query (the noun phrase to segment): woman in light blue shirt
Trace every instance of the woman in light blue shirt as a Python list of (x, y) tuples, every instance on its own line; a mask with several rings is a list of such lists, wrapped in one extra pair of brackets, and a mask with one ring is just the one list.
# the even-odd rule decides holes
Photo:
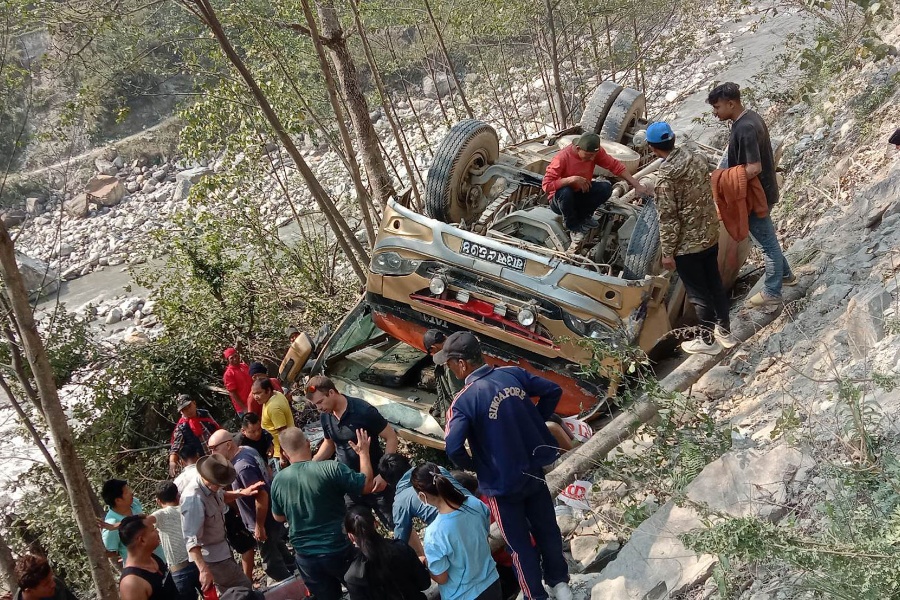
[(425, 554), (432, 579), (438, 583), (442, 600), (501, 600), (501, 589), (498, 574), (491, 556), (488, 538), (490, 520), (488, 507), (476, 498), (461, 494), (433, 463), (426, 463), (414, 469), (411, 478), (413, 486), (422, 501), (436, 508), (439, 514), (425, 530), (424, 543)]

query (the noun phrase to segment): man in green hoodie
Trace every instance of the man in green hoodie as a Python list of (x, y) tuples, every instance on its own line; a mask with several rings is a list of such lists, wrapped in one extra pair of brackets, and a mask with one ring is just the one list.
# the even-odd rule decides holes
[(654, 154), (664, 160), (659, 169), (655, 193), (659, 216), (662, 263), (665, 269), (676, 270), (685, 287), (687, 297), (694, 306), (700, 322), (700, 335), (682, 344), (682, 349), (689, 353), (717, 354), (724, 348), (732, 348), (737, 342), (730, 333), (729, 302), (718, 268), (719, 221), (711, 190), (709, 168), (705, 158), (682, 146), (675, 148), (675, 134), (666, 122), (656, 122), (648, 125), (646, 139)]

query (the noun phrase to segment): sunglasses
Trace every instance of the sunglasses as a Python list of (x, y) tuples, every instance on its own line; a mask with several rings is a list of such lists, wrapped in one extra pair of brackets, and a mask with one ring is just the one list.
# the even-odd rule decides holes
[(228, 443), (232, 441), (233, 440), (226, 440), (217, 444), (207, 446), (209, 447), (210, 451), (213, 451), (218, 447)]

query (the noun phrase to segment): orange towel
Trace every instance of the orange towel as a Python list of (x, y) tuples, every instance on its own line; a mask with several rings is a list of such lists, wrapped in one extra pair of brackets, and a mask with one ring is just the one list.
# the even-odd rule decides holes
[(768, 206), (765, 193), (758, 178), (754, 177), (749, 182), (746, 173), (746, 165), (739, 165), (726, 169), (718, 169), (713, 171), (711, 181), (713, 197), (721, 220), (729, 234), (734, 240), (739, 242), (747, 238), (749, 234), (749, 215), (752, 211), (757, 217), (765, 217), (768, 213)]

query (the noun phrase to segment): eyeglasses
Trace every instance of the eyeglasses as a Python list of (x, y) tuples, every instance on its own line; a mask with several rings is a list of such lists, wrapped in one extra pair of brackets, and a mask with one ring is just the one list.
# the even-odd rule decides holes
[(212, 445), (208, 445), (209, 451), (213, 451), (218, 447), (231, 442), (234, 440), (225, 440), (225, 441)]

